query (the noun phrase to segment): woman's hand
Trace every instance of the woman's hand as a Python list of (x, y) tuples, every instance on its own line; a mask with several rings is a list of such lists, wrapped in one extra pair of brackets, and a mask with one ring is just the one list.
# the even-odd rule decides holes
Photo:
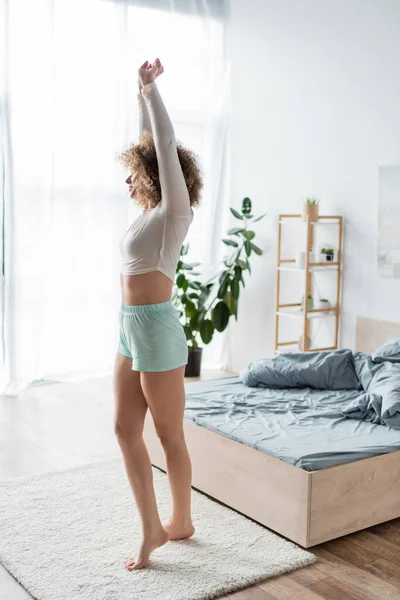
[(153, 65), (147, 61), (145, 61), (138, 71), (138, 79), (139, 91), (141, 91), (141, 88), (149, 83), (154, 82), (156, 78), (160, 76), (164, 71), (164, 69), (159, 59), (156, 58)]

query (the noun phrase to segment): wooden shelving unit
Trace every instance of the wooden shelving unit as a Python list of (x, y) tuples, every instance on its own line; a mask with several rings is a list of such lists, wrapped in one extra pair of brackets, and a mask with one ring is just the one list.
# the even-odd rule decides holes
[[(293, 318), (302, 319), (302, 351), (313, 351), (334, 350), (338, 348), (338, 340), (340, 309), (340, 299), (342, 264), (343, 216), (320, 216), (315, 220), (303, 221), (306, 228), (305, 263), (304, 268), (297, 268), (295, 259), (281, 259), (282, 241), (282, 227), (296, 220), (303, 220), (303, 215), (297, 214), (280, 214), (278, 224), (277, 278), (276, 297), (275, 349), (276, 354), (280, 352), (281, 347), (298, 345), (298, 340), (281, 342), (279, 338), (279, 326), (280, 318)], [(308, 297), (312, 289), (312, 273), (321, 270), (336, 270), (336, 301), (335, 306), (320, 309), (308, 308)], [(314, 246), (314, 227), (320, 223), (328, 223), (339, 227), (336, 260), (331, 262), (310, 262), (310, 251)], [(335, 315), (335, 325), (334, 342), (331, 347), (319, 348), (307, 347), (307, 343), (310, 336), (310, 319)], [(301, 303), (282, 304), (280, 300), (281, 276), (282, 271), (304, 272), (304, 306), (301, 312)]]

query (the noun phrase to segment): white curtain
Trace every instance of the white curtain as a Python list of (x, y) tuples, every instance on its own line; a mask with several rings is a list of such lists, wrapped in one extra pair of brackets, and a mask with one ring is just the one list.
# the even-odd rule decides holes
[[(202, 262), (205, 277), (216, 271), (218, 263), (225, 216), (229, 203), (227, 180), (227, 153), (229, 102), (228, 13), (226, 0), (180, 1), (42, 0), (2, 0), (1, 13), (0, 176), (1, 276), (0, 394), (14, 395), (31, 385), (111, 374), (118, 340), (119, 278), (120, 260), (118, 241), (136, 212), (126, 193), (125, 174), (116, 157), (119, 151), (138, 135), (136, 98), (138, 65), (159, 56), (166, 71), (157, 81), (175, 128), (177, 138), (198, 153), (206, 177), (203, 198), (186, 241), (190, 242), (189, 260)], [(204, 366), (224, 364), (224, 336), (219, 334), (204, 352)]]

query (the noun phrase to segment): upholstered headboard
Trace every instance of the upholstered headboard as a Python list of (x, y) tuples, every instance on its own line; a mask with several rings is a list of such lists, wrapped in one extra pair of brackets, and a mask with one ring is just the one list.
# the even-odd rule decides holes
[(390, 338), (400, 337), (400, 323), (377, 320), (371, 318), (357, 317), (356, 334), (356, 350), (368, 353), (372, 353), (381, 345)]

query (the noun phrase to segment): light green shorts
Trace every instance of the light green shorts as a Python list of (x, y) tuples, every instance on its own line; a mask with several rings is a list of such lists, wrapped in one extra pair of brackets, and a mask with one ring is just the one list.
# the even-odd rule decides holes
[(172, 300), (159, 303), (129, 306), (121, 305), (119, 316), (120, 332), (120, 338), (118, 348), (118, 352), (132, 359), (132, 369), (139, 371), (164, 371), (173, 369), (187, 364), (188, 358), (188, 346), (183, 326), (179, 320), (177, 311), (172, 304)]

